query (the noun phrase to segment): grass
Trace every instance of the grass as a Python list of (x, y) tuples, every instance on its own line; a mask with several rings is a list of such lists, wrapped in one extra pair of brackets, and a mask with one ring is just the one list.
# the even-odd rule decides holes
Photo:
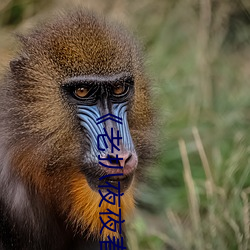
[[(172, 0), (136, 0), (110, 1), (105, 2), (96, 0), (91, 7), (102, 10), (106, 15), (115, 16), (122, 12), (122, 18), (137, 34), (143, 40), (148, 57), (147, 67), (153, 79), (153, 94), (158, 113), (160, 125), (160, 156), (150, 169), (149, 181), (142, 183), (138, 192), (138, 210), (132, 224), (129, 224), (128, 236), (132, 250), (153, 250), (174, 249), (178, 250), (235, 249), (245, 250), (250, 248), (250, 203), (250, 145), (250, 100), (249, 96), (250, 84), (250, 25), (249, 2), (224, 0), (219, 1), (199, 0), (176, 1)], [(40, 2), (29, 1), (29, 8), (37, 10), (30, 14), (21, 5), (25, 17), (18, 15), (15, 21), (28, 19), (39, 11)], [(11, 5), (8, 5), (7, 17), (3, 18), (5, 25), (12, 12)], [(54, 9), (62, 1), (53, 0)]]
[[(164, 16), (159, 15), (162, 19), (159, 23), (159, 28), (150, 28), (158, 31), (153, 38), (149, 37), (149, 43), (147, 48), (151, 62), (149, 66), (155, 78), (155, 95), (161, 121), (161, 134), (164, 139), (160, 141), (162, 152), (160, 158), (151, 171), (151, 183), (141, 186), (142, 191), (140, 196), (141, 206), (150, 211), (150, 215), (143, 213), (139, 219), (144, 218), (144, 236), (139, 235), (140, 242), (132, 241), (131, 245), (141, 249), (249, 249), (249, 173), (250, 169), (249, 126), (249, 109), (250, 105), (248, 73), (249, 61), (249, 23), (232, 24), (233, 12), (238, 7), (239, 13), (242, 6), (226, 1), (221, 1), (219, 5), (215, 6), (209, 1), (177, 1)], [(238, 29), (232, 29), (231, 25), (236, 25)], [(144, 14), (146, 19), (149, 13)], [(144, 25), (150, 25), (145, 21)], [(152, 215), (154, 219), (148, 219)]]

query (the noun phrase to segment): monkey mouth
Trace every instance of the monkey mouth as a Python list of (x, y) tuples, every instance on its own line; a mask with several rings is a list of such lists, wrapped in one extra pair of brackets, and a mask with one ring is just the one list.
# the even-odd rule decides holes
[(82, 171), (85, 176), (89, 186), (93, 190), (97, 192), (100, 190), (103, 192), (107, 191), (107, 189), (111, 190), (115, 193), (122, 192), (126, 191), (130, 186), (133, 180), (134, 176), (134, 172), (130, 172), (129, 174), (117, 175), (110, 176), (107, 172), (102, 171), (98, 171), (94, 173), (90, 172)]
[(127, 179), (128, 178), (130, 177), (128, 176), (123, 175), (121, 176), (115, 176), (107, 177), (106, 180), (110, 182), (122, 181)]
[(104, 190), (103, 191), (108, 189), (116, 193), (121, 192), (123, 192), (127, 190), (130, 186), (132, 182), (134, 174), (130, 174), (129, 175), (113, 176), (105, 178), (99, 181), (99, 186), (107, 186), (109, 187), (104, 187), (98, 188), (102, 190)]
[(94, 161), (90, 162), (86, 162), (86, 165), (81, 168), (82, 172), (85, 176), (91, 189), (97, 192), (100, 190), (104, 192), (108, 189), (115, 193), (122, 192), (126, 191), (130, 186), (133, 180), (136, 171), (138, 159), (136, 154), (131, 154), (125, 162), (123, 167), (119, 164), (116, 165), (116, 162), (111, 162), (111, 165), (107, 160), (105, 163), (105, 168), (100, 162)]

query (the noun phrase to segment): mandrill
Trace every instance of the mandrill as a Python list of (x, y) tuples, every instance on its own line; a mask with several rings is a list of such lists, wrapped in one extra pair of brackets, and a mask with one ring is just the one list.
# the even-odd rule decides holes
[[(85, 10), (77, 10), (60, 15), (47, 23), (41, 24), (28, 34), (18, 36), (21, 44), (20, 52), (10, 63), (10, 68), (6, 73), (0, 85), (0, 250), (49, 250), (100, 249), (100, 241), (107, 241), (108, 237), (126, 241), (124, 232), (126, 223), (120, 223), (122, 230), (113, 222), (117, 229), (111, 230), (103, 225), (110, 219), (117, 220), (119, 212), (123, 221), (131, 214), (134, 208), (134, 200), (135, 186), (145, 170), (145, 165), (151, 154), (152, 111), (150, 100), (149, 80), (145, 74), (142, 56), (137, 42), (123, 27)], [(109, 193), (113, 193), (114, 203), (103, 200)], [(110, 210), (114, 214), (99, 214)], [(118, 189), (120, 193), (120, 204), (118, 204)]]

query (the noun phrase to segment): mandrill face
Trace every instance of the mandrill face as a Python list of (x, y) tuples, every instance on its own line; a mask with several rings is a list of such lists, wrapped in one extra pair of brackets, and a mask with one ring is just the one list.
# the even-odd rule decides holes
[(134, 82), (132, 72), (123, 72), (111, 76), (107, 75), (85, 75), (68, 78), (62, 86), (63, 93), (66, 97), (68, 102), (75, 111), (76, 115), (79, 119), (81, 133), (84, 137), (81, 143), (90, 145), (87, 152), (83, 153), (80, 162), (81, 170), (86, 178), (90, 187), (96, 191), (107, 182), (118, 188), (118, 181), (122, 192), (127, 190), (131, 184), (137, 167), (138, 159), (137, 155), (130, 132), (127, 118), (127, 114), (134, 98)]
[[(144, 74), (142, 59), (137, 43), (123, 27), (110, 23), (104, 19), (86, 11), (79, 11), (69, 14), (60, 16), (55, 20), (36, 28), (29, 34), (20, 38), (22, 44), (22, 48), (17, 58), (10, 63), (10, 70), (7, 75), (2, 89), (3, 97), (0, 104), (3, 108), (0, 114), (1, 122), (0, 134), (2, 139), (1, 146), (1, 157), (5, 163), (7, 168), (23, 187), (25, 196), (31, 195), (29, 189), (37, 195), (31, 202), (38, 202), (43, 204), (45, 208), (62, 218), (63, 224), (73, 226), (80, 234), (87, 231), (87, 235), (98, 235), (102, 225), (99, 219), (99, 212), (104, 211), (112, 205), (107, 204), (99, 208), (100, 197), (98, 190), (104, 190), (103, 185), (107, 182), (118, 188), (119, 184), (123, 193), (121, 204), (122, 216), (126, 218), (132, 211), (134, 207), (134, 187), (137, 180), (144, 171), (144, 163), (150, 157), (151, 145), (152, 112), (150, 106), (150, 97), (147, 78)], [(18, 205), (19, 211), (27, 213), (31, 208), (22, 203)], [(111, 233), (104, 230), (103, 234), (104, 238)], [(112, 211), (116, 212), (120, 208), (112, 206)], [(34, 217), (32, 223), (36, 224)]]

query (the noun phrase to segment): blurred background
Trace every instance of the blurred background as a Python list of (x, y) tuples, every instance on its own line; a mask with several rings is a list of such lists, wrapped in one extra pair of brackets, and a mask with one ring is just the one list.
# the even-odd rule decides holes
[(178, 249), (182, 250), (225, 249), (250, 249), (250, 106), (250, 0), (244, 0), (98, 0), (0, 0), (0, 73), (2, 74), (8, 65), (8, 61), (15, 53), (17, 46), (14, 34), (18, 32), (27, 32), (33, 25), (61, 9), (69, 8), (75, 3), (102, 13), (112, 19), (124, 23), (138, 38), (143, 44), (146, 57), (146, 66), (152, 81), (152, 93), (154, 104), (158, 111), (161, 138), (158, 142), (159, 146), (157, 159), (148, 170), (147, 179), (140, 185), (137, 195), (137, 210), (131, 222), (127, 224), (129, 242), (132, 250), (155, 250)]

